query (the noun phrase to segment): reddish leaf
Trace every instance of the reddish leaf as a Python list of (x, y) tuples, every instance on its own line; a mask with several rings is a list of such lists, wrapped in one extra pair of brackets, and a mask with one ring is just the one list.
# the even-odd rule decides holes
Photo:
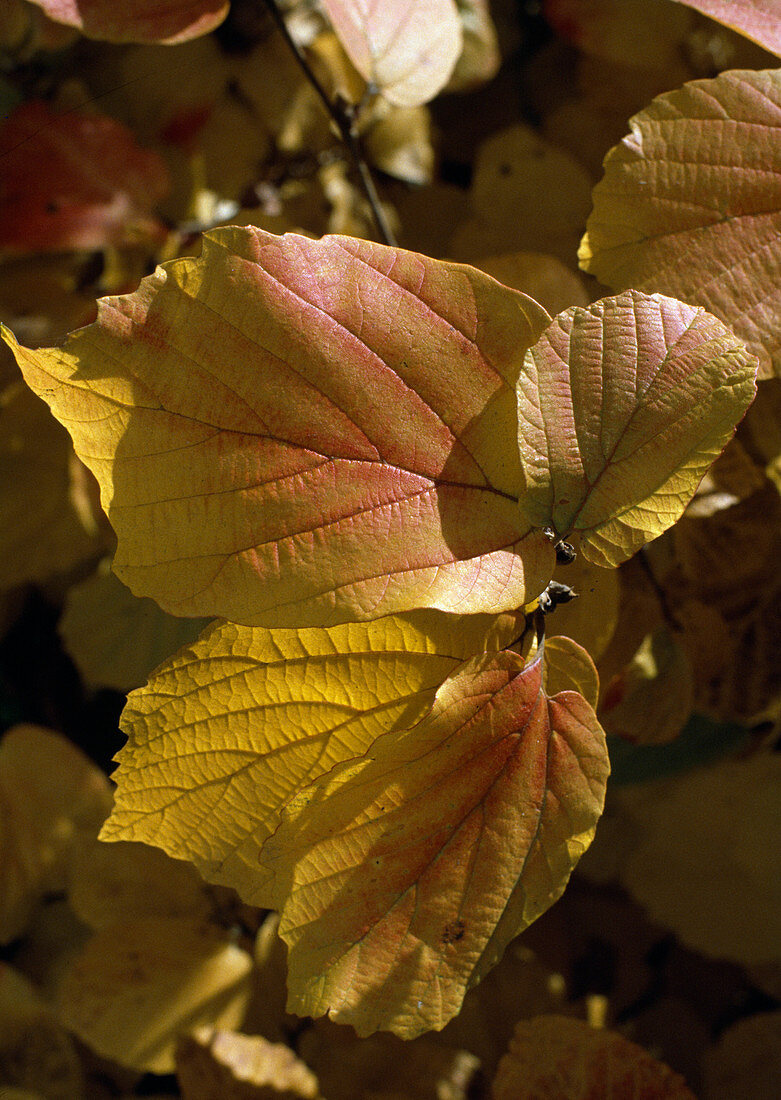
[(382, 734), (363, 758), (339, 765), (308, 787), (287, 807), (281, 826), (261, 851), (261, 864), (275, 874), (274, 905), (282, 910), (280, 933), (289, 945), (290, 1008), (302, 1014), (329, 1015), (365, 1034), (382, 1027), (407, 1037), (441, 1026), (458, 1011), (465, 992), (501, 957), (508, 942), (553, 903), (562, 892), (573, 867), (591, 839), (602, 807), (608, 765), (604, 736), (589, 705), (576, 692), (564, 691), (550, 699), (544, 690), (542, 650), (526, 668), (517, 653), (506, 651), (467, 660), (439, 689), (431, 712), (410, 729)]
[(53, 20), (79, 29), (88, 37), (116, 42), (165, 43), (181, 42), (208, 33), (222, 22), (229, 10), (229, 0), (31, 0)]
[(781, 55), (781, 8), (776, 0), (676, 0), (735, 30), (756, 42), (771, 52)]
[(218, 615), (241, 623), (300, 626), (364, 619), (425, 606), (466, 613), (511, 610), (537, 596), (552, 575), (553, 552), (545, 537), (519, 521), (517, 498), (523, 487), (517, 445), (516, 382), (524, 354), (550, 319), (542, 307), (475, 270), (348, 238), (275, 237), (260, 230), (234, 227), (208, 234), (201, 259), (176, 260), (145, 280), (136, 294), (102, 301), (97, 323), (72, 335), (63, 349), (15, 350), (29, 383), (44, 395), (101, 483), (104, 505), (120, 539), (114, 569), (132, 590), (181, 615)]
[(165, 165), (157, 154), (140, 148), (128, 128), (107, 116), (77, 112), (54, 114), (44, 102), (30, 101), (19, 106), (0, 127), (0, 247), (14, 252), (55, 251), (66, 249), (97, 249), (163, 233), (162, 224), (150, 214), (153, 207), (167, 194), (169, 183)]

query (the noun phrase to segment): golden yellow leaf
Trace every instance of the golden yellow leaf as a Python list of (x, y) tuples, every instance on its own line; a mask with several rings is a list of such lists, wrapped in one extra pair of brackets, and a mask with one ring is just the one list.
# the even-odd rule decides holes
[(278, 823), (282, 807), (302, 787), (342, 761), (362, 756), (382, 732), (410, 727), (428, 711), (443, 680), (471, 654), (508, 645), (524, 630), (523, 616), (450, 616), (435, 612), (417, 613), (328, 628), (266, 630), (216, 622), (197, 641), (158, 669), (147, 686), (131, 694), (121, 722), (129, 742), (117, 756), (115, 806), (100, 836), (108, 840), (138, 840), (164, 848), (171, 856), (192, 861), (205, 878), (237, 889), (247, 903), (271, 905), (259, 860), (261, 848)]
[(88, 1046), (102, 1056), (138, 1070), (165, 1073), (173, 1072), (175, 1045), (180, 1032), (200, 1024), (231, 1029), (240, 1024), (249, 997), (252, 956), (231, 942), (228, 933), (199, 919), (150, 917), (140, 920), (115, 923), (96, 933), (71, 965), (63, 980), (58, 1005), (61, 1020)]

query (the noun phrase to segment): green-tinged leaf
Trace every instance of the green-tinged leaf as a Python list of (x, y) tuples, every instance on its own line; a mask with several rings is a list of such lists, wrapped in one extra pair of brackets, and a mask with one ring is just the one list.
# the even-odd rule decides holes
[(334, 767), (288, 804), (279, 828), (261, 852), (261, 861), (274, 875), (273, 903), (281, 910), (280, 933), (289, 945), (290, 1009), (315, 1016), (328, 1012), (337, 1022), (351, 1023), (360, 1034), (387, 1028), (406, 1038), (443, 1025), (458, 1011), (465, 993), (498, 959), (511, 939), (559, 897), (575, 863), (591, 840), (602, 807), (608, 768), (604, 738), (591, 707), (575, 692), (545, 695), (541, 651), (528, 665), (512, 650), (478, 656), (462, 664), (441, 686), (431, 711), (410, 729), (393, 731), (379, 737), (365, 757)]
[(776, 0), (676, 0), (737, 31), (756, 42), (768, 50), (781, 56), (781, 10)]
[(551, 320), (541, 306), (472, 269), (349, 238), (276, 237), (257, 229), (231, 227), (206, 235), (202, 258), (173, 261), (143, 281), (136, 294), (101, 301), (98, 322), (71, 335), (62, 349), (24, 350), (6, 334), (29, 384), (46, 398), (101, 484), (103, 504), (120, 539), (114, 569), (136, 595), (147, 595), (176, 614), (220, 616), (242, 623), (280, 626), (325, 625), (428, 606), (461, 613), (507, 611), (535, 598), (552, 575), (553, 551), (544, 536), (519, 521), (517, 499), (523, 487), (516, 443), (515, 387), (524, 354)]
[(580, 536), (580, 546), (587, 560), (602, 566), (618, 565), (677, 521), (706, 470), (727, 443), (755, 393), (756, 361), (724, 325), (704, 311), (661, 296), (629, 291), (586, 308), (571, 308), (558, 316), (527, 355), (519, 382), (519, 446), (528, 490), (520, 498), (521, 526), (552, 527), (558, 537)]
[(415, 106), (431, 100), (446, 84), (461, 52), (463, 40), (462, 26), (454, 0), (396, 0), (392, 3), (377, 3), (372, 0), (323, 0), (323, 5), (345, 50), (358, 71), (368, 83), (373, 84), (392, 103), (398, 106)]
[(564, 1016), (549, 1015), (521, 1022), (517, 1025), (507, 1053), (500, 1063), (490, 1094), (496, 1100), (584, 1100), (628, 1100), (635, 1098), (649, 1100), (695, 1100), (683, 1077), (617, 1032), (592, 1027), (585, 1021)]
[(628, 287), (668, 294), (702, 306), (733, 328), (759, 358), (763, 375), (781, 366), (781, 167), (781, 70), (753, 71), (734, 70), (709, 80), (695, 81), (662, 96), (630, 120), (631, 133), (605, 157), (605, 175), (593, 192), (594, 207), (579, 254), (582, 267), (616, 290)]
[(53, 20), (79, 29), (88, 37), (116, 42), (179, 42), (208, 33), (223, 21), (229, 8), (229, 0), (122, 0), (121, 4), (115, 0), (31, 0)]
[(523, 615), (461, 617), (420, 611), (406, 616), (322, 629), (254, 629), (221, 622), (206, 629), (198, 641), (157, 670), (146, 687), (131, 693), (121, 721), (129, 743), (118, 753), (116, 804), (101, 834), (104, 840), (135, 840), (157, 845), (174, 857), (191, 861), (206, 878), (237, 889), (247, 903), (269, 906), (270, 900), (259, 862), (260, 849), (278, 823), (282, 806), (300, 789), (342, 761), (362, 756), (381, 733), (410, 727), (427, 713), (443, 680), (471, 655), (511, 644), (524, 629)]
[(582, 695), (591, 707), (596, 710), (599, 698), (599, 677), (591, 656), (574, 640), (565, 636), (555, 636), (546, 640), (543, 655), (543, 677), (545, 690), (548, 695), (553, 695), (563, 691), (575, 691)]

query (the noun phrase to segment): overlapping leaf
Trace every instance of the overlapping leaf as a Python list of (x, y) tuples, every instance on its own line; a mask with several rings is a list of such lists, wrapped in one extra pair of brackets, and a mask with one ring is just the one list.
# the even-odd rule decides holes
[(363, 755), (378, 735), (416, 723), (431, 706), (440, 684), (462, 661), (483, 650), (495, 650), (513, 641), (523, 630), (523, 616), (449, 616), (431, 611), (324, 629), (266, 631), (221, 623), (206, 629), (199, 640), (159, 668), (146, 687), (131, 694), (121, 722), (129, 740), (118, 756), (115, 807), (102, 833), (104, 839), (141, 840), (163, 848), (174, 857), (191, 860), (205, 877), (236, 888), (249, 903), (269, 904), (258, 865), (260, 849), (277, 824), (281, 809), (297, 790), (342, 761)]
[(507, 651), (475, 657), (461, 665), (441, 686), (431, 711), (412, 728), (381, 735), (362, 759), (344, 762), (303, 790), (286, 809), (282, 823), (261, 853), (261, 861), (274, 875), (273, 904), (282, 911), (280, 933), (289, 945), (289, 1007), (302, 1014), (329, 1015), (338, 1022), (351, 1023), (361, 1035), (387, 1028), (406, 1038), (443, 1025), (458, 1012), (465, 993), (501, 956), (508, 942), (555, 901), (591, 837), (602, 807), (608, 765), (603, 735), (591, 708), (579, 694), (567, 690), (550, 699), (544, 690), (542, 651), (526, 667), (518, 653)]
[(583, 554), (597, 565), (617, 565), (678, 520), (706, 469), (726, 444), (755, 393), (756, 361), (724, 325), (709, 314), (671, 299), (629, 291), (586, 308), (573, 308), (559, 315), (527, 355), (519, 383), (519, 443), (527, 486), (519, 501), (523, 525), (551, 526), (561, 538), (578, 533)]
[(398, 106), (415, 106), (431, 100), (446, 84), (460, 55), (463, 41), (461, 21), (454, 0), (397, 0), (393, 3), (378, 3), (371, 0), (323, 0), (323, 5), (350, 59), (366, 81), (375, 85), (389, 101)]
[(31, 0), (53, 20), (77, 28), (89, 37), (116, 42), (179, 42), (208, 33), (223, 21), (229, 7), (229, 0), (122, 0), (121, 4), (115, 0)]
[(747, 36), (768, 50), (781, 56), (781, 10), (775, 0), (676, 0)]
[(120, 540), (114, 570), (137, 595), (148, 595), (174, 614), (219, 616), (248, 624), (313, 625), (369, 618), (425, 606), (458, 612), (501, 612), (527, 603), (543, 589), (552, 572), (552, 552), (542, 535), (519, 523), (517, 498), (523, 486), (516, 444), (515, 387), (523, 355), (550, 320), (543, 307), (474, 270), (350, 238), (275, 237), (260, 230), (233, 227), (207, 235), (202, 258), (173, 261), (142, 282), (136, 294), (103, 300), (96, 324), (72, 334), (63, 349), (14, 349), (25, 376), (69, 428), (79, 453), (101, 482), (102, 500)]
[(606, 156), (604, 177), (593, 191), (594, 206), (580, 250), (581, 266), (615, 289), (634, 288), (665, 293), (703, 306), (733, 328), (759, 358), (763, 373), (781, 370), (781, 147), (778, 137), (781, 124), (781, 70), (727, 72), (711, 80), (696, 81), (661, 96), (630, 120), (631, 133)]

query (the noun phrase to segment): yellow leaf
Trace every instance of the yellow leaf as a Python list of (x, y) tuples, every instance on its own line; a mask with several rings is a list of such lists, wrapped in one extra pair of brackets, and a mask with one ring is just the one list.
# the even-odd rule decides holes
[(220, 622), (205, 630), (198, 641), (156, 670), (147, 686), (130, 694), (121, 722), (129, 742), (117, 756), (115, 806), (100, 835), (106, 840), (138, 840), (161, 847), (173, 857), (192, 861), (205, 878), (235, 888), (249, 904), (272, 906), (259, 859), (260, 849), (277, 825), (282, 807), (298, 790), (340, 762), (362, 756), (380, 733), (409, 727), (427, 712), (442, 681), (469, 655), (510, 644), (524, 629), (523, 615), (453, 617), (435, 612), (421, 612), (329, 628), (265, 630)]
[(320, 1095), (317, 1078), (289, 1047), (281, 1043), (272, 1043), (260, 1036), (210, 1028), (200, 1027), (180, 1039), (176, 1053), (176, 1072), (183, 1100), (260, 1100), (316, 1100)]
[(63, 981), (58, 1004), (61, 1020), (95, 1052), (130, 1068), (168, 1074), (174, 1070), (174, 1051), (179, 1032), (200, 1024), (230, 1028), (239, 1025), (249, 998), (252, 956), (231, 942), (227, 933), (198, 919), (152, 917), (141, 920), (115, 923), (95, 934), (72, 964)]
[(629, 291), (584, 309), (575, 307), (559, 315), (527, 354), (519, 382), (519, 442), (527, 489), (519, 499), (522, 523), (551, 528), (560, 539), (578, 533), (582, 552), (595, 565), (618, 565), (677, 521), (708, 467), (726, 445), (755, 394), (756, 360), (722, 323), (704, 311), (664, 297)]

